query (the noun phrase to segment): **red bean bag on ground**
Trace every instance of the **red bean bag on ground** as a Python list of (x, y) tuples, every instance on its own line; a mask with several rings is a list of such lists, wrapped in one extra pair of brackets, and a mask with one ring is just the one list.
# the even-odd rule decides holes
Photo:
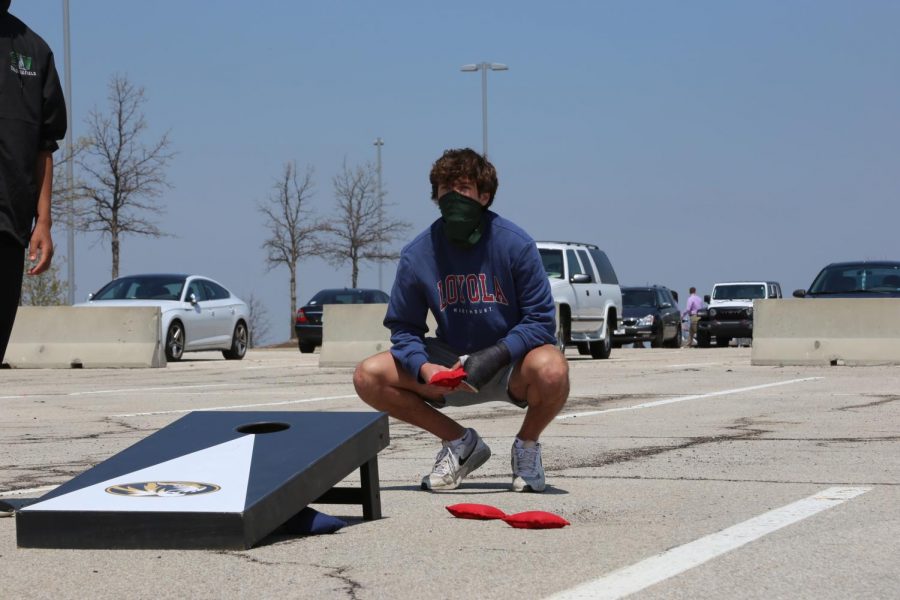
[(463, 503), (445, 507), (454, 516), (460, 518), (481, 520), (502, 519), (507, 516), (504, 512), (494, 507), (488, 505)]
[(503, 517), (502, 519), (511, 526), (515, 528), (538, 529), (557, 528), (561, 528), (570, 524), (567, 520), (555, 514), (543, 511), (526, 511)]

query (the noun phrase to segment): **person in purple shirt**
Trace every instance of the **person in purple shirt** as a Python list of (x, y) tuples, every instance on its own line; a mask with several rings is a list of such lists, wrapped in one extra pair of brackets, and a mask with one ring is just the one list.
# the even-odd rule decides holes
[(685, 309), (682, 313), (682, 320), (686, 317), (690, 317), (690, 331), (688, 340), (684, 347), (690, 347), (694, 345), (694, 341), (697, 331), (697, 325), (700, 319), (698, 311), (703, 308), (703, 303), (701, 299), (696, 293), (696, 288), (692, 286), (689, 290), (690, 294), (687, 301)]
[[(464, 477), (487, 461), (492, 451), (473, 428), (465, 428), (439, 409), (448, 406), (463, 406), (499, 400), (526, 410), (511, 451), (513, 492), (542, 492), (546, 488), (539, 437), (565, 404), (569, 392), (568, 362), (555, 345), (555, 307), (548, 280), (534, 240), (521, 228), (490, 210), (498, 184), (495, 167), (471, 148), (448, 150), (434, 164), (430, 174), (431, 196), (443, 216), (403, 248), (384, 322), (391, 332), (392, 349), (365, 359), (355, 370), (353, 381), (360, 398), (374, 408), (430, 432), (443, 442), (430, 473), (422, 479), (421, 488), (434, 491), (456, 489)], [(466, 371), (463, 382), (451, 381), (446, 388), (436, 384), (461, 366)], [(430, 311), (438, 325), (429, 338), (426, 316)]]

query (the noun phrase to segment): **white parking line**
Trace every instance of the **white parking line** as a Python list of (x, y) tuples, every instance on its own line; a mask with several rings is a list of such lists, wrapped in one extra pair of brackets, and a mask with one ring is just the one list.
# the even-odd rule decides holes
[(158, 411), (135, 413), (111, 415), (113, 417), (128, 417), (186, 413), (198, 411), (208, 411), (227, 410), (241, 408), (249, 408), (307, 403), (337, 399), (358, 398), (356, 394), (345, 395), (311, 398), (288, 401), (266, 403), (222, 406), (218, 407), (196, 408), (162, 411)]
[(732, 394), (790, 384), (815, 380), (823, 378), (821, 377), (810, 377), (771, 383), (720, 391), (703, 394), (686, 396), (682, 396), (624, 407), (559, 415), (555, 418), (558, 420), (589, 416), (608, 413), (642, 409), (691, 400), (699, 399)]
[(22, 399), (27, 398), (32, 399), (48, 397), (75, 396), (94, 395), (133, 392), (165, 391), (174, 390), (178, 391), (186, 389), (211, 388), (214, 387), (227, 387), (234, 384), (200, 384), (196, 385), (186, 385), (155, 387), (125, 388), (121, 389), (101, 390), (95, 390), (76, 392), (72, 392), (65, 394), (35, 394), (4, 396), (0, 396), (0, 400), (11, 399)]
[(219, 387), (227, 387), (235, 385), (230, 383), (223, 383), (219, 384), (209, 384), (187, 385), (153, 387), (127, 388), (107, 390), (95, 390), (79, 392), (72, 392), (66, 395), (71, 396), (75, 396), (132, 392), (164, 391), (171, 390), (197, 389)]
[(591, 581), (551, 596), (550, 600), (572, 600), (577, 599), (610, 600), (619, 599), (675, 576), (775, 531), (854, 498), (870, 490), (865, 487), (832, 487), (824, 490), (812, 496), (773, 510), (721, 531), (669, 550)]

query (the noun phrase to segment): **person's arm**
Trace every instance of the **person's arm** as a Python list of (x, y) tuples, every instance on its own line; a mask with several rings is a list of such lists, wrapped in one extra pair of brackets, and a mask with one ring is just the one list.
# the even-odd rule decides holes
[(51, 263), (54, 251), (51, 233), (52, 220), (51, 213), (51, 200), (53, 169), (53, 160), (51, 151), (40, 151), (37, 156), (35, 167), (35, 180), (37, 181), (39, 190), (35, 226), (32, 232), (29, 245), (29, 260), (34, 263), (28, 271), (28, 275), (38, 275), (48, 269)]
[(518, 303), (522, 318), (501, 341), (510, 353), (510, 362), (515, 362), (522, 358), (527, 352), (541, 345), (554, 343), (556, 326), (555, 307), (548, 279), (536, 246), (532, 243), (528, 245), (516, 259), (513, 268)]
[(34, 172), (38, 190), (38, 199), (35, 220), (35, 225), (30, 238), (28, 258), (33, 264), (27, 271), (29, 275), (39, 275), (50, 267), (54, 249), (51, 234), (52, 219), (51, 212), (51, 204), (53, 169), (52, 153), (58, 149), (57, 140), (64, 138), (67, 127), (67, 118), (65, 102), (62, 89), (55, 66), (53, 54), (49, 52), (43, 70), (45, 77), (43, 81), (39, 149), (34, 167)]
[(427, 382), (434, 373), (447, 368), (427, 362), (428, 357), (424, 342), (427, 329), (426, 321), (428, 309), (427, 302), (416, 281), (409, 254), (402, 253), (398, 266), (385, 318), (383, 323), (391, 332), (392, 345), (390, 352), (406, 371), (421, 382)]

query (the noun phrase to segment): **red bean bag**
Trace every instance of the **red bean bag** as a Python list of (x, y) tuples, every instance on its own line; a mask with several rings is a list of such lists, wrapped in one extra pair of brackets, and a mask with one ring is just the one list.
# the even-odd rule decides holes
[(507, 517), (504, 512), (494, 507), (488, 505), (463, 503), (445, 507), (454, 517), (480, 520), (501, 519)]
[(537, 529), (560, 528), (571, 524), (567, 520), (555, 514), (543, 511), (526, 511), (502, 517), (504, 521), (514, 528)]
[(462, 367), (453, 370), (436, 372), (431, 378), (428, 383), (432, 385), (436, 385), (450, 389), (454, 389), (459, 386), (462, 381), (467, 375), (465, 371)]

